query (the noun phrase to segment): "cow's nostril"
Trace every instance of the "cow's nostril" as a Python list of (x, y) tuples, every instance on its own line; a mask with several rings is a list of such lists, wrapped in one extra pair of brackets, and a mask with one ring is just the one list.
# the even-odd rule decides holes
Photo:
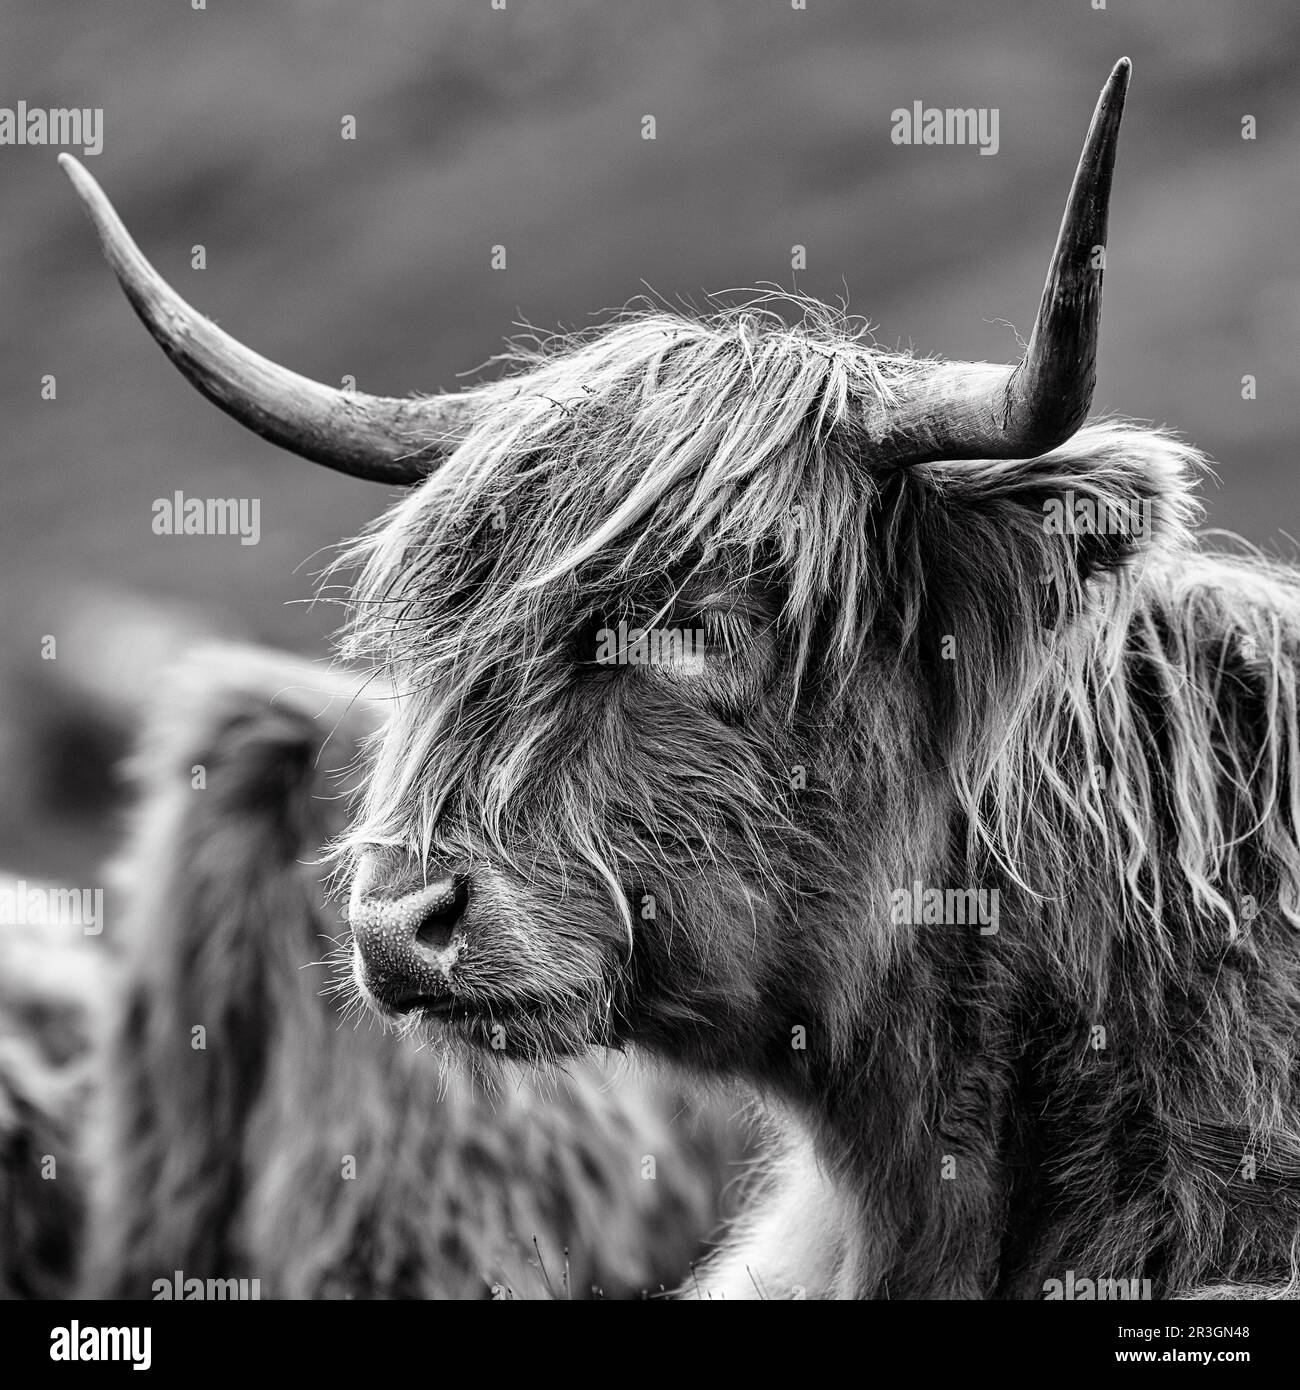
[(432, 1012), (434, 1003), (453, 994), (452, 973), (458, 961), (471, 892), (468, 874), (448, 874), (439, 881), (393, 896), (378, 896), (362, 891), (349, 914), (360, 980), (382, 1006), (390, 1012), (403, 1012), (418, 1007)]
[(417, 942), (427, 948), (441, 950), (448, 945), (467, 907), (469, 899), (469, 885), (467, 876), (457, 875), (441, 885), (423, 891), (432, 895), (425, 905), (415, 934)]
[(441, 970), (447, 963), (442, 959), (462, 923), (470, 895), (468, 875), (456, 874), (397, 897), (364, 896), (348, 913), (354, 939), (364, 958), (381, 974), (413, 969), (418, 976), (430, 964)]

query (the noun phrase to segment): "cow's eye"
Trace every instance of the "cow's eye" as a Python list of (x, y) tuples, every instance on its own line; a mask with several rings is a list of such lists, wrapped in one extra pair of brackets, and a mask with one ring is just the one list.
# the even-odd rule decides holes
[(687, 600), (682, 597), (658, 610), (644, 609), (634, 615), (625, 612), (618, 617), (598, 613), (582, 624), (573, 644), (575, 664), (611, 673), (623, 670), (650, 678), (717, 687), (720, 694), (762, 688), (773, 662), (773, 616), (765, 607), (736, 601), (733, 595), (703, 595)]
[(666, 612), (655, 617), (631, 618), (596, 617), (583, 624), (575, 644), (576, 659), (600, 666), (629, 666), (670, 667), (681, 673), (704, 666), (707, 660), (732, 660), (744, 654), (747, 640), (753, 636), (748, 617), (727, 611), (693, 609), (688, 611)]
[(753, 645), (759, 634), (760, 628), (755, 616), (747, 612), (730, 609), (726, 610), (706, 610), (698, 629), (703, 635), (707, 654), (729, 660), (745, 660), (753, 656)]
[(700, 607), (674, 616), (669, 631), (674, 636), (660, 646), (662, 660), (658, 663), (665, 676), (684, 680), (702, 678), (732, 685), (738, 682), (747, 688), (764, 679), (771, 661), (771, 625), (764, 615), (745, 607), (729, 605)]
[(586, 625), (579, 645), (587, 654), (586, 659), (598, 667), (625, 667), (670, 668), (681, 674), (696, 665), (702, 669), (710, 644), (709, 629), (702, 616), (697, 615), (687, 622), (678, 616), (663, 616), (656, 620), (645, 618), (597, 619)]

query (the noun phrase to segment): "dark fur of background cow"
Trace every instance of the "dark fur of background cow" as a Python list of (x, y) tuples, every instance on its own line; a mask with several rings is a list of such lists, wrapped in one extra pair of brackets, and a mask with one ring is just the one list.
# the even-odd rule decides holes
[(88, 1093), (90, 1061), (102, 1014), (102, 1003), (112, 968), (106, 954), (77, 929), (59, 927), (0, 925), (0, 1298), (65, 1297), (74, 1277), (84, 1218), (84, 1183), (77, 1142)]

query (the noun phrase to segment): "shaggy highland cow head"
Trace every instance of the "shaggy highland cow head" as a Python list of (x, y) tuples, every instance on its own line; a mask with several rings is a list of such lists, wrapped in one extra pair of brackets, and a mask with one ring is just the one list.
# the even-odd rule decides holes
[[(331, 392), (249, 353), (181, 302), (141, 258), (92, 179), (65, 155), (132, 303), (168, 353), (206, 395), (259, 433), (323, 464), (412, 488), (344, 558), (362, 568), (345, 654), (379, 663), (397, 696), (348, 840), (356, 985), (377, 1010), (519, 1057), (540, 1058), (634, 1040), (711, 1069), (771, 1074), (792, 1057), (791, 1029), (825, 1024), (834, 1047), (847, 1051), (863, 999), (910, 939), (889, 917), (892, 890), (939, 875), (973, 849), (1018, 872), (1007, 846), (1028, 843), (1015, 789), (1037, 779), (1041, 821), (1094, 813), (1084, 773), (1058, 756), (1070, 737), (1068, 705), (1123, 624), (1094, 621), (1102, 589), (1112, 616), (1137, 570), (1185, 537), (1189, 451), (1157, 434), (1083, 423), (1091, 402), (1111, 170), (1129, 68), (1122, 60), (1104, 88), (1075, 179), (1027, 355), (1017, 367), (942, 363), (880, 352), (859, 328), (817, 306), (773, 300), (695, 320), (654, 311), (631, 313), (584, 339), (562, 338), (517, 351), (507, 377), (449, 397), (402, 401)], [(1080, 504), (1121, 525), (1049, 527), (1044, 506)]]

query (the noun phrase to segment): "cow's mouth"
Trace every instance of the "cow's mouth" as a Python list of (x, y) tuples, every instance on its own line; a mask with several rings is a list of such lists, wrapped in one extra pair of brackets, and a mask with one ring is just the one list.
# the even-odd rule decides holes
[(400, 1012), (408, 1014), (417, 1012), (424, 1016), (449, 1016), (461, 1002), (455, 996), (448, 994), (431, 995), (431, 994), (417, 996), (400, 1006)]
[(450, 993), (418, 995), (400, 1005), (398, 1011), (404, 1015), (445, 1023), (488, 1024), (507, 1021), (528, 1012), (519, 1005), (485, 1002)]
[(381, 985), (366, 982), (363, 986), (363, 992), (376, 1012), (393, 1020), (409, 1018), (447, 1018), (458, 1008), (464, 1009), (464, 1001), (449, 991), (418, 993), (407, 993), (388, 989)]
[(509, 1000), (500, 1000), (449, 987), (413, 990), (390, 980), (364, 980), (360, 982), (364, 994), (376, 1011), (392, 1020), (402, 1019), (445, 1026), (457, 1024), (492, 1024), (518, 1018), (523, 1014), (537, 1011), (536, 1007)]
[(593, 1045), (612, 1045), (609, 1030), (590, 1020), (586, 1026), (573, 1027), (549, 1000), (446, 988), (404, 992), (369, 985), (365, 989), (373, 1007), (395, 1024), (400, 1021), (415, 1028), (427, 1038), (466, 1045), (473, 1051), (489, 1051), (494, 1057), (556, 1057), (573, 1055)]

